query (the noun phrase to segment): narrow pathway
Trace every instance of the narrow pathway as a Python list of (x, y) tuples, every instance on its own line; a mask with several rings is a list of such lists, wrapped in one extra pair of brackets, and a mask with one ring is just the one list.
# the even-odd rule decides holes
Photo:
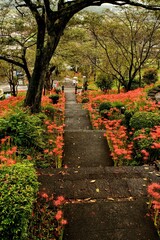
[(151, 220), (146, 216), (147, 210), (147, 204), (146, 206), (147, 196), (146, 187), (150, 181), (159, 181), (160, 175), (153, 167), (143, 166), (145, 167), (112, 167), (113, 163), (109, 156), (109, 149), (106, 141), (104, 137), (104, 132), (92, 130), (90, 125), (89, 118), (87, 111), (82, 109), (81, 103), (77, 105), (73, 88), (65, 88), (66, 97), (65, 128), (64, 140), (65, 142), (63, 162), (69, 167), (66, 169), (48, 169), (42, 170), (39, 180), (42, 184), (40, 188), (50, 194), (59, 195), (64, 195), (67, 200), (64, 208), (65, 218), (68, 219), (68, 224), (65, 229), (63, 240), (158, 240), (159, 238)]
[(76, 104), (76, 99), (73, 88), (69, 88), (65, 91), (66, 93), (66, 102), (65, 121), (65, 125), (66, 125), (65, 129), (64, 140), (65, 144), (64, 149), (64, 155), (63, 162), (69, 167), (91, 167), (108, 166), (112, 166), (113, 163), (110, 157), (110, 153), (106, 139), (104, 136), (105, 131), (97, 131), (91, 130), (91, 125), (89, 119), (88, 111), (83, 109), (81, 104)]

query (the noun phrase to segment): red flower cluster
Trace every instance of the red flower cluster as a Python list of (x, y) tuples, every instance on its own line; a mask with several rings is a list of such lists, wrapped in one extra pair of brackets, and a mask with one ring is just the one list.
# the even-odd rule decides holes
[(10, 138), (11, 137), (7, 136), (6, 137), (1, 139), (0, 142), (1, 142), (0, 155), (0, 166), (4, 165), (4, 164), (8, 166), (10, 166), (16, 163), (16, 156), (17, 148), (16, 146), (12, 146), (11, 148), (10, 143)]
[(12, 111), (13, 107), (17, 106), (16, 105), (24, 100), (24, 96), (20, 96), (14, 97), (12, 96), (7, 99), (2, 100), (1, 103), (3, 104), (0, 104), (0, 117), (3, 117)]
[(111, 150), (112, 150), (111, 157), (112, 155), (114, 162), (115, 160), (115, 165), (121, 165), (123, 164), (125, 160), (131, 160), (132, 158), (133, 143), (131, 142), (127, 143), (128, 137), (127, 132), (125, 127), (122, 125), (121, 124), (121, 120), (110, 120), (106, 121), (106, 133), (107, 139), (110, 144)]

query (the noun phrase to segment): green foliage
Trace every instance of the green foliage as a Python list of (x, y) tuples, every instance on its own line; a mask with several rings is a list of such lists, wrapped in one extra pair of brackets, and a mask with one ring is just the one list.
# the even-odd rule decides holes
[(116, 101), (112, 103), (112, 107), (117, 107), (115, 108), (121, 109), (122, 107), (126, 107), (125, 106), (121, 101)]
[(8, 239), (17, 240), (21, 240), (26, 239), (27, 235), (28, 227), (32, 211), (33, 205), (36, 199), (36, 194), (38, 190), (38, 183), (35, 171), (32, 164), (27, 162), (18, 163), (9, 167), (3, 166), (0, 170), (0, 226), (1, 240), (10, 240)]
[(140, 82), (138, 78), (138, 80), (136, 79), (135, 78), (132, 82), (130, 90), (132, 90), (136, 89), (140, 87), (144, 87), (144, 83)]
[[(146, 129), (142, 129), (135, 131), (134, 136), (133, 134), (134, 144), (135, 148), (139, 150), (146, 149), (148, 149), (151, 144), (152, 144), (153, 140), (152, 138), (152, 140), (146, 137), (145, 136), (148, 135), (150, 132), (150, 128), (144, 128)], [(145, 137), (137, 138), (137, 137), (141, 135), (142, 136), (143, 136)]]
[(111, 75), (102, 73), (97, 77), (96, 85), (103, 91), (105, 91), (111, 89), (113, 84), (113, 79)]
[[(57, 199), (53, 196), (49, 196), (44, 192), (39, 192), (37, 196), (37, 200), (34, 205), (33, 214), (33, 216), (30, 222), (29, 227), (28, 236), (27, 240), (52, 240), (50, 239), (57, 240), (61, 240), (63, 239), (63, 235), (64, 227), (67, 222), (64, 218), (62, 210), (63, 209), (63, 205), (65, 202), (65, 200), (63, 196), (58, 196)], [(56, 216), (56, 215), (61, 212), (61, 217), (57, 221)]]
[(101, 112), (103, 110), (110, 110), (112, 107), (112, 103), (110, 102), (102, 102), (99, 107), (99, 112)]
[(8, 127), (8, 121), (6, 119), (2, 118), (0, 118), (0, 138), (3, 138), (5, 135), (6, 131)]
[(20, 111), (4, 119), (0, 119), (0, 121), (2, 124), (0, 128), (0, 135), (3, 135), (4, 133), (12, 138), (12, 144), (17, 146), (20, 147), (28, 148), (32, 146), (33, 147), (38, 147), (42, 148), (44, 144), (42, 140), (43, 130), (42, 126), (43, 122), (39, 117), (35, 115), (31, 115), (22, 111)]
[(48, 97), (52, 100), (53, 105), (54, 104), (57, 104), (59, 99), (59, 95), (57, 94), (53, 94)]
[(152, 164), (153, 164), (153, 162), (159, 158), (160, 154), (160, 149), (158, 148), (153, 148), (153, 143), (157, 142), (156, 141), (156, 140), (152, 138), (151, 133), (150, 135), (151, 129), (149, 128), (145, 128), (140, 130), (135, 131), (135, 132), (133, 136), (133, 144), (134, 148), (133, 150), (134, 158), (137, 162), (140, 165), (145, 163)]
[(55, 88), (56, 95), (57, 93), (58, 95), (61, 91), (61, 89), (59, 88)]
[(107, 119), (108, 119), (108, 110), (104, 109), (105, 110), (101, 110), (100, 113), (101, 117)]
[(54, 120), (54, 116), (55, 110), (53, 106), (49, 105), (45, 107), (44, 110), (45, 114), (51, 119), (49, 120)]
[(125, 123), (128, 129), (130, 129), (130, 120), (134, 114), (136, 112), (133, 110), (127, 110), (124, 112), (125, 118)]
[(144, 72), (143, 77), (143, 81), (147, 84), (155, 83), (158, 79), (158, 70), (153, 68), (149, 68), (151, 69), (148, 69)]
[(152, 127), (160, 125), (160, 115), (158, 113), (148, 112), (136, 112), (132, 117), (130, 120), (130, 124), (131, 128), (135, 128), (133, 129), (138, 130), (144, 128), (154, 128)]
[(88, 98), (83, 98), (82, 101), (82, 103), (86, 103), (90, 101), (89, 100)]

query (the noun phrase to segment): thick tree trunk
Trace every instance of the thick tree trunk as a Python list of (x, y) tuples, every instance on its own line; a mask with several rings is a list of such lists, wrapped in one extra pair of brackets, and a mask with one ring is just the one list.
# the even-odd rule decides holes
[(29, 83), (28, 89), (25, 100), (24, 104), (25, 106), (29, 106), (31, 110), (31, 112), (35, 113), (40, 111), (41, 105), (41, 101), (42, 93), (44, 85), (44, 81), (46, 77), (46, 73), (48, 68), (49, 63), (49, 59), (45, 61), (44, 58), (42, 57), (40, 57), (44, 60), (41, 61), (41, 63), (37, 63), (34, 69), (32, 77)]
[(46, 1), (45, 4), (45, 8), (43, 9), (42, 16), (40, 16), (38, 11), (34, 7), (34, 5), (30, 5), (27, 0), (27, 3), (29, 6), (36, 19), (38, 27), (37, 40), (37, 47), (36, 58), (33, 73), (29, 83), (28, 89), (24, 103), (24, 105), (30, 107), (32, 113), (36, 113), (40, 111), (41, 105), (41, 101), (43, 89), (50, 61), (52, 57), (62, 35), (67, 23), (73, 16), (76, 13), (85, 7), (90, 5), (85, 2), (79, 3), (78, 6), (73, 4), (68, 11), (68, 4), (65, 9), (62, 3), (59, 7), (59, 14), (52, 11)]

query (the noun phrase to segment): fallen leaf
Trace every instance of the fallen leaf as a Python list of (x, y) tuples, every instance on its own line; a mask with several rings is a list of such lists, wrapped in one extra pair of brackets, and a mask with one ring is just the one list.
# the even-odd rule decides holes
[(99, 188), (96, 188), (96, 192), (99, 193), (100, 192)]
[(106, 198), (109, 200), (114, 201), (114, 199), (112, 198)]
[(129, 201), (133, 201), (133, 197), (129, 197), (128, 199)]
[(96, 180), (92, 180), (89, 182), (94, 183), (96, 182)]
[(143, 178), (143, 180), (147, 181), (148, 179), (147, 178)]
[(88, 201), (92, 198), (86, 198), (83, 200)]
[(150, 168), (148, 167), (144, 167), (145, 170), (148, 170)]

